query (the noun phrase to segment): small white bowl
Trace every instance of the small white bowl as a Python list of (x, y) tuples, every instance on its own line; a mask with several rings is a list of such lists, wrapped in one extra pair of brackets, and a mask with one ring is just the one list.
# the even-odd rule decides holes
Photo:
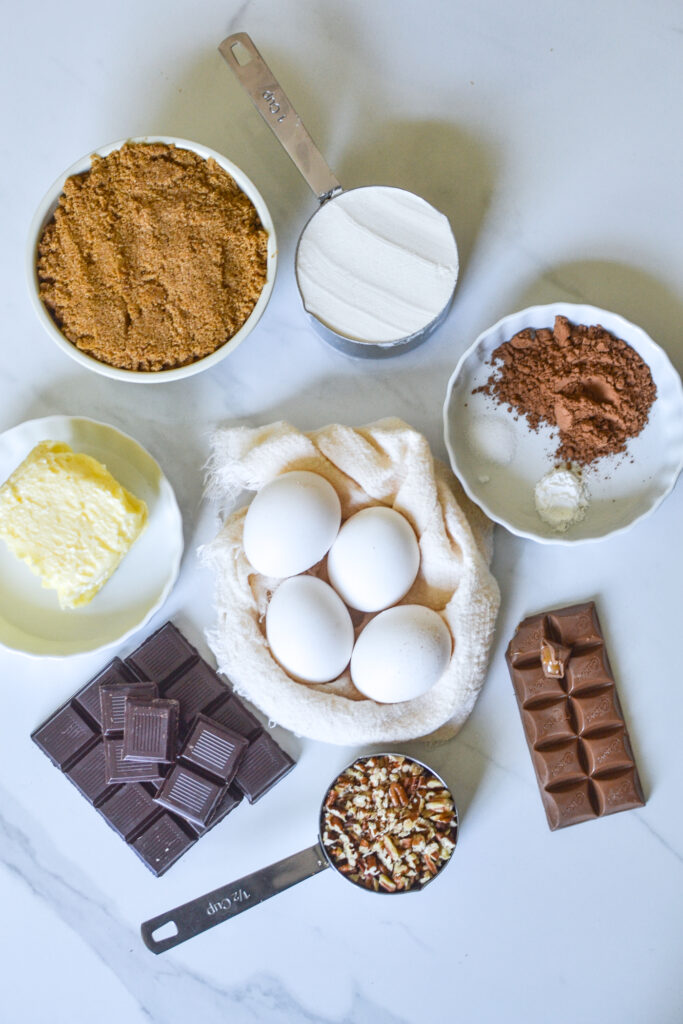
[[(515, 534), (541, 543), (565, 545), (598, 540), (624, 531), (654, 511), (671, 491), (683, 466), (683, 390), (680, 378), (665, 352), (640, 328), (616, 314), (588, 305), (557, 303), (525, 309), (504, 318), (483, 333), (463, 355), (449, 381), (444, 408), (444, 434), (451, 465), (468, 495), (490, 518)], [(552, 327), (557, 314), (566, 316), (573, 324), (600, 325), (632, 347), (648, 365), (658, 392), (646, 425), (639, 436), (628, 441), (627, 453), (598, 460), (582, 473), (590, 498), (585, 518), (560, 534), (540, 519), (534, 504), (534, 486), (555, 464), (556, 433), (543, 426), (537, 433), (530, 430), (526, 420), (484, 394), (472, 394), (473, 390), (487, 381), (493, 370), (490, 361), (494, 349), (524, 328)]]
[(148, 518), (146, 527), (109, 580), (87, 606), (68, 610), (60, 608), (54, 591), (42, 587), (40, 579), (0, 541), (0, 647), (36, 658), (64, 658), (87, 652), (91, 653), (122, 642), (145, 625), (164, 603), (178, 576), (183, 549), (182, 519), (172, 487), (155, 459), (135, 440), (114, 427), (87, 418), (57, 415), (24, 422), (0, 434), (0, 483), (4, 482), (36, 445), (45, 440), (60, 441), (103, 462), (121, 484), (147, 503)]
[[(273, 289), (277, 264), (277, 242), (272, 218), (263, 198), (253, 183), (236, 165), (220, 154), (200, 144), (179, 138), (160, 136), (143, 136), (114, 142), (93, 150), (70, 166), (50, 187), (36, 210), (29, 231), (26, 259), (27, 276), (30, 296), (39, 319), (50, 336), (62, 350), (82, 366), (111, 378), (136, 383), (163, 383), (187, 377), (213, 367), (233, 351), (254, 329), (265, 309)], [(82, 352), (64, 336), (40, 298), (37, 268), (37, 248), (46, 224), (52, 219), (66, 179), (90, 169), (92, 152), (102, 157), (122, 147), (126, 142), (139, 143), (163, 143), (194, 152), (204, 159), (212, 158), (231, 176), (253, 204), (268, 235), (266, 281), (254, 308), (245, 322), (232, 338), (214, 352), (188, 365), (162, 371), (132, 371), (111, 366)]]

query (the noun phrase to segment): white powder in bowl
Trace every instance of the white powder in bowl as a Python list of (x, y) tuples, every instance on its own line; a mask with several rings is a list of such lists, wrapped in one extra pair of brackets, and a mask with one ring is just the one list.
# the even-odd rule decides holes
[(467, 443), (470, 449), (475, 457), (483, 462), (499, 465), (509, 465), (514, 457), (517, 445), (514, 429), (506, 419), (492, 415), (481, 415), (473, 418), (468, 427)]
[(584, 519), (589, 501), (588, 493), (584, 483), (579, 474), (570, 469), (553, 469), (538, 481), (535, 487), (535, 506), (538, 514), (542, 520), (558, 532), (565, 532), (568, 528)]
[(300, 237), (296, 261), (297, 280), (306, 310), (338, 334), (357, 341), (380, 343), (404, 338), (428, 326), (447, 307), (454, 290), (458, 273), (457, 247), (447, 218), (419, 196), (400, 189), (382, 186), (372, 186), (351, 190), (327, 201), (311, 219)]

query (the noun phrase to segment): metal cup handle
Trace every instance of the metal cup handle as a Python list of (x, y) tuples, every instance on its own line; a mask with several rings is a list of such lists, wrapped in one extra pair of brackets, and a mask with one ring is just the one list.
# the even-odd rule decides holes
[(277, 80), (247, 33), (241, 32), (229, 36), (220, 44), (219, 50), (258, 110), (314, 193), (321, 202), (342, 191), (341, 185), (316, 146)]
[(239, 879), (145, 922), (141, 926), (141, 932), (144, 943), (155, 954), (162, 953), (232, 917), (243, 912), (328, 867), (328, 861), (319, 842), (315, 845)]

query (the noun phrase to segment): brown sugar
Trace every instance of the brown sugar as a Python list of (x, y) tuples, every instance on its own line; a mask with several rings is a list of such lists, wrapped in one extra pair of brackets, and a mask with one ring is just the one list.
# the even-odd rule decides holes
[(559, 435), (556, 459), (587, 465), (603, 456), (625, 452), (628, 439), (637, 436), (646, 423), (657, 392), (649, 367), (632, 347), (600, 326), (573, 325), (564, 316), (557, 316), (553, 328), (525, 329), (495, 349), (490, 360), (496, 367), (486, 384), (474, 390), (486, 393), (526, 418), (530, 428), (535, 431), (543, 424), (558, 427)]
[(39, 244), (37, 265), (41, 297), (64, 336), (80, 350), (105, 363), (127, 370), (158, 371), (189, 364), (214, 352), (237, 332), (254, 308), (266, 280), (267, 234), (250, 199), (215, 161), (165, 143), (129, 143), (105, 157), (93, 156), (91, 170), (67, 179), (54, 216), (45, 229)]

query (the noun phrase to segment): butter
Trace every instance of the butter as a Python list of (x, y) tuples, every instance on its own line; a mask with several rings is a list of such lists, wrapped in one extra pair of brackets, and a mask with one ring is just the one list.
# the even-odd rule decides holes
[(13, 553), (41, 578), (43, 587), (55, 589), (61, 608), (75, 608), (89, 603), (114, 572), (145, 526), (147, 518), (147, 505), (120, 485), (103, 464), (90, 456), (74, 452), (65, 442), (43, 441), (36, 446), (0, 488), (0, 537)]

